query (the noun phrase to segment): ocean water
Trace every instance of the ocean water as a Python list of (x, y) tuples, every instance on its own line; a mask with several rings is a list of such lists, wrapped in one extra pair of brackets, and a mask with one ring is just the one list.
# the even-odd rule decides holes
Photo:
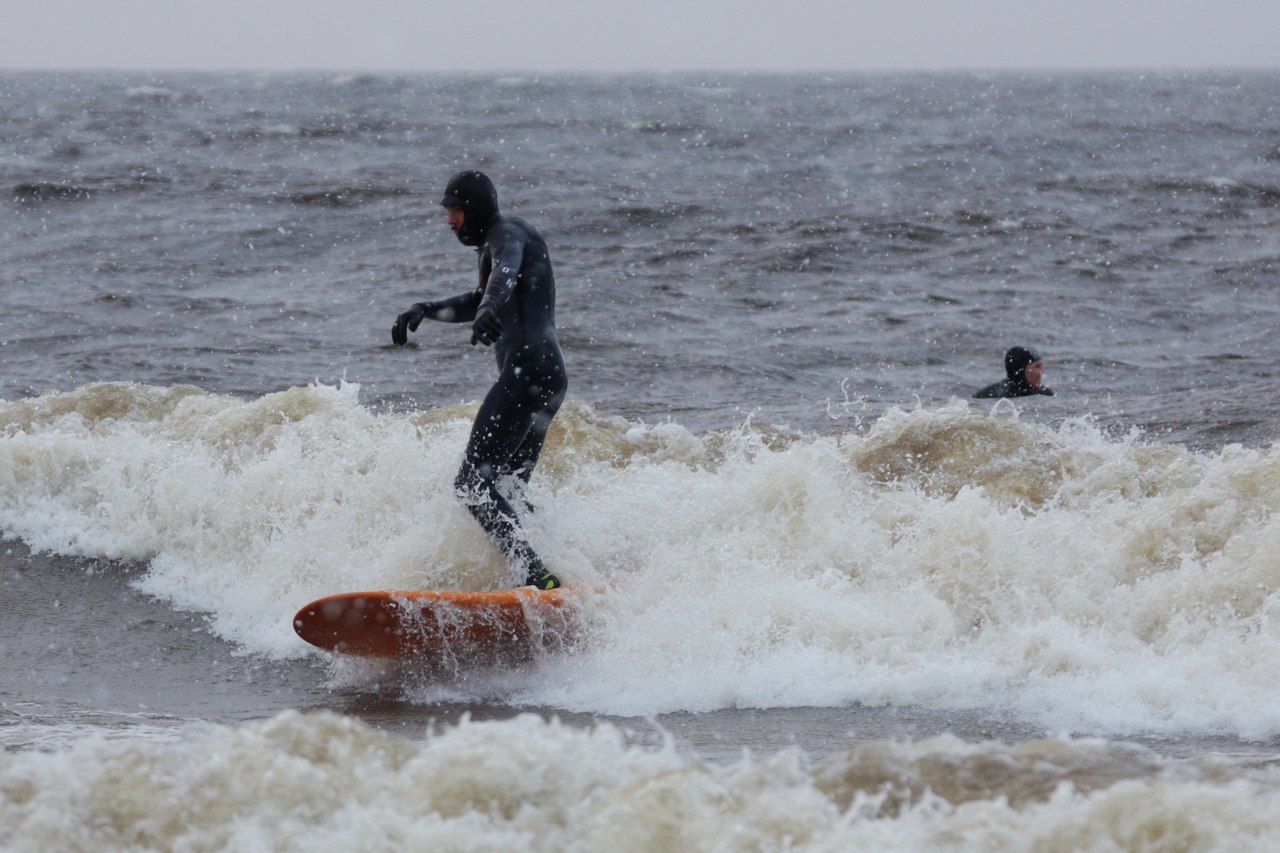
[[(848, 850), (1272, 850), (1280, 843), (1280, 344), (1280, 161), (1280, 74), (445, 76), (3, 73), (0, 84), (0, 847), (16, 850)], [(300, 605), (329, 593), (363, 588), (495, 588), (515, 582), (450, 489), (476, 405), (495, 369), (461, 326), (424, 324), (404, 349), (390, 345), (391, 321), (412, 302), (469, 290), (475, 259), (450, 235), (436, 202), (448, 175), (468, 166), (493, 175), (505, 210), (537, 224), (552, 249), (570, 388), (531, 486), (530, 538), (560, 575), (586, 589), (577, 636), (523, 668), (437, 674), (330, 658), (296, 639), (290, 621)], [(1055, 397), (972, 401), (1014, 343), (1038, 347)]]

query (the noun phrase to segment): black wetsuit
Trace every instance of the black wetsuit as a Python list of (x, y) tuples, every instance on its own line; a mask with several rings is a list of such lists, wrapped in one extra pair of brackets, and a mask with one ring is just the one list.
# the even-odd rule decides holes
[(1038, 395), (1054, 396), (1054, 391), (1046, 386), (1033, 387), (1028, 384), (1023, 376), (1018, 379), (1005, 379), (982, 388), (973, 395), (976, 398), (1005, 398)]
[(976, 398), (1005, 398), (1038, 395), (1054, 396), (1054, 392), (1050, 388), (1043, 386), (1031, 386), (1025, 376), (1026, 367), (1041, 358), (1036, 350), (1015, 345), (1007, 351), (1004, 359), (1007, 378), (982, 388), (973, 395)]
[[(523, 569), (531, 580), (546, 570), (519, 526), (516, 512), (498, 485), (522, 486), (528, 482), (540, 455), (550, 423), (564, 400), (568, 377), (554, 326), (555, 283), (546, 243), (536, 229), (520, 218), (499, 216), (492, 186), (485, 177), (485, 187), (460, 196), (446, 193), (446, 203), (463, 200), (468, 221), (458, 235), (464, 244), (477, 246), (479, 257), (479, 283), (475, 290), (446, 300), (415, 305), (422, 317), (449, 322), (473, 322), (483, 310), (494, 309), (502, 330), (494, 343), (499, 377), (484, 398), (474, 422), (455, 485), (465, 504), (510, 562)], [(398, 344), (403, 341), (403, 318), (392, 333)]]

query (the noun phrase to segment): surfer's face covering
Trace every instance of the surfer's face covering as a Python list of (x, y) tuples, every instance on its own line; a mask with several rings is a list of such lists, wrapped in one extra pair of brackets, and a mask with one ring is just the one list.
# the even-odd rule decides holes
[(449, 224), (463, 245), (478, 246), (482, 244), (489, 229), (499, 217), (497, 191), (488, 177), (479, 171), (469, 170), (457, 174), (450, 179), (440, 204), (449, 210)]

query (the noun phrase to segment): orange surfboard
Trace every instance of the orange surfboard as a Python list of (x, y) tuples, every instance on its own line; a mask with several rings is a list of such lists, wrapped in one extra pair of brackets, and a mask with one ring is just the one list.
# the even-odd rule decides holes
[(451, 668), (528, 660), (540, 649), (563, 645), (568, 639), (575, 607), (572, 593), (564, 588), (546, 591), (525, 587), (495, 591), (383, 590), (337, 594), (311, 602), (299, 610), (294, 619), (294, 629), (303, 640), (327, 651), (363, 657), (414, 659)]

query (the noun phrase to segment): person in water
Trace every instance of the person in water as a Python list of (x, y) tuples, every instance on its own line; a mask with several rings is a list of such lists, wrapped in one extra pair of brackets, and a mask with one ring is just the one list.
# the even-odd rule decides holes
[(453, 484), (462, 500), (511, 565), (525, 573), (524, 584), (547, 590), (560, 587), (560, 580), (544, 566), (519, 525), (516, 512), (500, 487), (522, 491), (534, 471), (549, 427), (565, 397), (568, 376), (554, 324), (555, 284), (547, 246), (537, 230), (521, 218), (500, 215), (496, 189), (487, 175), (471, 169), (451, 177), (440, 204), (446, 209), (449, 226), (464, 245), (476, 248), (479, 260), (479, 281), (474, 290), (444, 300), (417, 303), (397, 317), (391, 332), (394, 345), (405, 345), (408, 331), (416, 331), (422, 319), (471, 324), (471, 344), (493, 345), (500, 375), (485, 397), (474, 420), (460, 470)]
[(1007, 378), (982, 388), (974, 394), (974, 398), (998, 398), (1019, 397), (1035, 395), (1054, 395), (1054, 391), (1042, 384), (1044, 366), (1041, 356), (1033, 349), (1016, 345), (1006, 352), (1004, 359)]

